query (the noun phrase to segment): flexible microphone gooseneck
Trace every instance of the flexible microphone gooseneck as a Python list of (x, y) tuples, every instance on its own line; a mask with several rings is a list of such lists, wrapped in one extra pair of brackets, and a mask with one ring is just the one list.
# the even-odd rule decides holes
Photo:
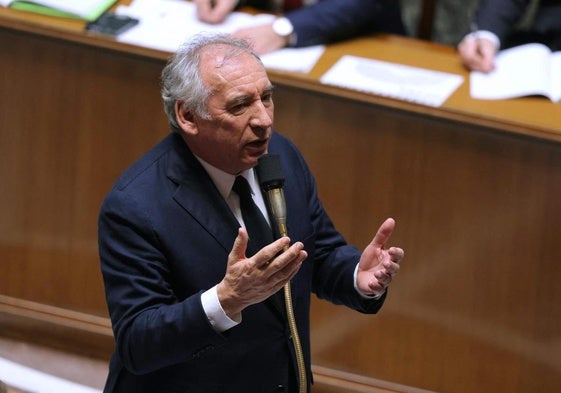
[[(268, 197), (269, 209), (278, 228), (280, 236), (287, 236), (286, 215), (287, 212), (283, 189), (285, 179), (279, 156), (275, 154), (268, 154), (260, 157), (256, 169), (257, 176), (261, 187)], [(307, 376), (303, 353), (298, 333), (293, 309), (290, 282), (287, 282), (284, 286), (284, 292), (285, 304), (289, 326), (296, 355), (299, 377), (299, 393), (307, 393)]]

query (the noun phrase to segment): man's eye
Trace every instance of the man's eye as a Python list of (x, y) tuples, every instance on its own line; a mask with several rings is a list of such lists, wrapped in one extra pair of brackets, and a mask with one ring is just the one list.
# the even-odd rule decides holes
[(230, 111), (233, 113), (238, 113), (242, 112), (246, 109), (247, 105), (246, 103), (242, 103), (234, 106), (230, 108)]

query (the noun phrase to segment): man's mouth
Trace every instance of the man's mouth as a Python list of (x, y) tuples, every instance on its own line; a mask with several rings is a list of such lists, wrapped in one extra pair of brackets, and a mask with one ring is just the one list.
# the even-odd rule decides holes
[(246, 146), (253, 149), (261, 149), (267, 146), (269, 140), (267, 139), (259, 139), (261, 140), (256, 140), (248, 143)]

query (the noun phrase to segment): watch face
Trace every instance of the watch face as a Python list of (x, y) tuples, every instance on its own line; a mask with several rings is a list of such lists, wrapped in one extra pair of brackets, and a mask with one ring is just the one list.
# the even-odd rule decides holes
[(291, 23), (288, 19), (284, 17), (281, 17), (276, 19), (273, 23), (272, 27), (274, 32), (279, 35), (283, 37), (284, 37), (288, 36), (293, 33), (293, 27)]

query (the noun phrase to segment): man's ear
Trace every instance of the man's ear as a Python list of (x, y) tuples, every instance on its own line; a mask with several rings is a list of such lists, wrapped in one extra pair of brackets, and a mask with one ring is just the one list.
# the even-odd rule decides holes
[(176, 121), (182, 130), (187, 134), (192, 135), (196, 135), (198, 132), (198, 128), (194, 118), (194, 115), (189, 111), (184, 108), (181, 101), (175, 101), (175, 109)]

